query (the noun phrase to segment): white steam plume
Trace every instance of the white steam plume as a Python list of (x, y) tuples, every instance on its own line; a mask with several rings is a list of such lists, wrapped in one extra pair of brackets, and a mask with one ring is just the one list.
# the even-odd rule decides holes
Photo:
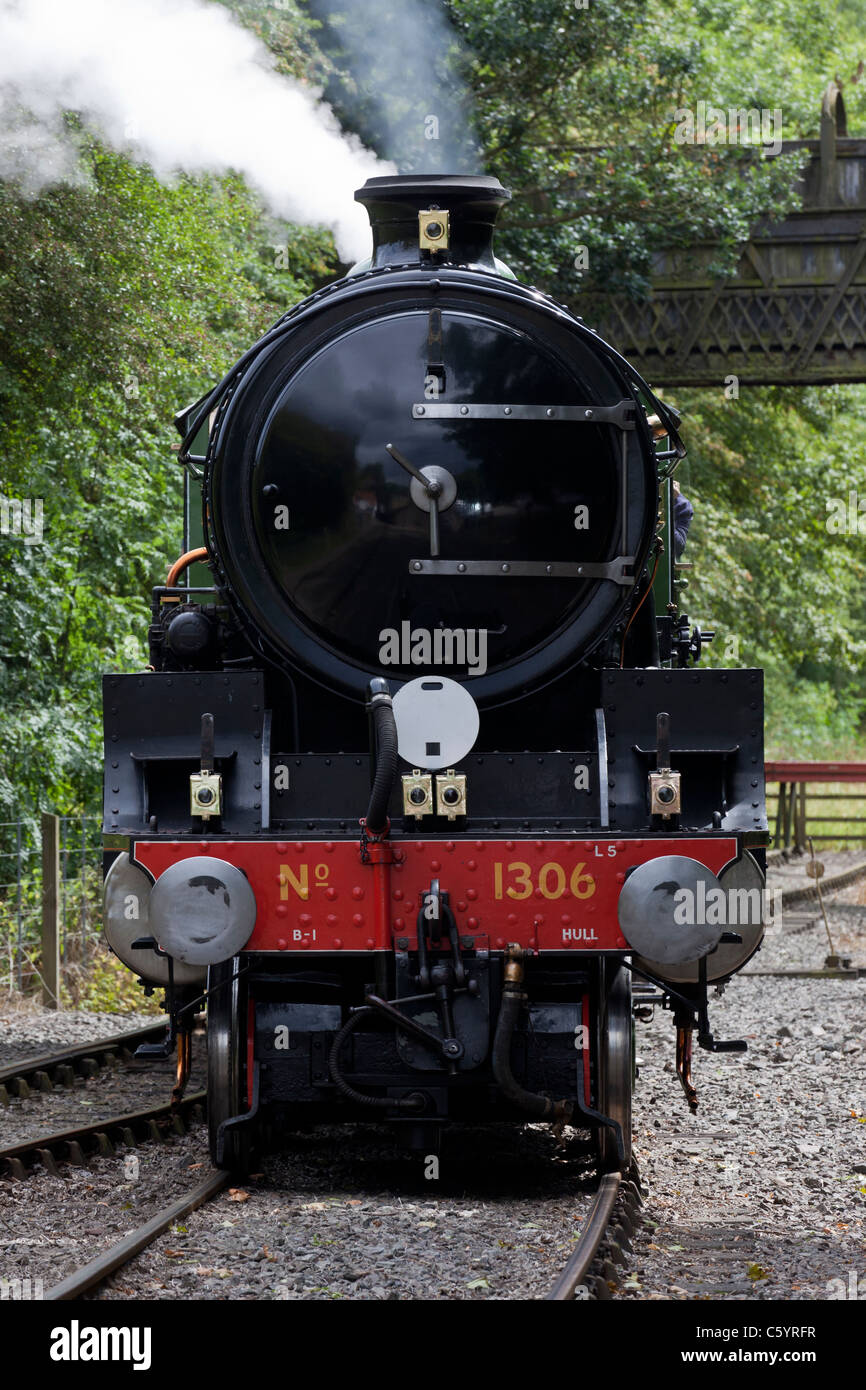
[(476, 129), (474, 101), (467, 74), (471, 55), (460, 32), (451, 21), (444, 0), (338, 0), (306, 0), (309, 11), (324, 27), (324, 48), (328, 51), (328, 35), (333, 32), (348, 61), (352, 84), (339, 83), (333, 99), (349, 113), (356, 129), (375, 128), (379, 147), (397, 162), (401, 172), (430, 173), (477, 173), (485, 164)]
[(342, 258), (353, 259), (368, 253), (370, 235), (365, 211), (353, 202), (353, 192), (369, 176), (393, 171), (352, 138), (343, 135), (331, 110), (316, 99), (318, 94), (275, 72), (268, 50), (221, 7), (196, 0), (0, 0), (0, 177), (17, 179), (30, 194), (53, 182), (79, 179), (76, 141), (63, 127), (62, 112), (79, 111), (106, 142), (149, 164), (164, 179), (177, 172), (237, 170), (255, 187), (275, 214), (302, 222), (323, 223), (333, 229)]

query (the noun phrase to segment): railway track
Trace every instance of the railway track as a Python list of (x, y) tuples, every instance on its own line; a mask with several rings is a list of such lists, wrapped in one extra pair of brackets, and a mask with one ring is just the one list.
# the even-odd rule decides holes
[(128, 1149), (148, 1140), (160, 1141), (171, 1133), (184, 1134), (189, 1123), (198, 1123), (204, 1115), (206, 1091), (197, 1091), (174, 1103), (167, 1103), (48, 1135), (43, 1135), (0, 1150), (0, 1175), (24, 1180), (39, 1165), (53, 1176), (59, 1176), (58, 1163), (85, 1164), (90, 1156), (109, 1156), (121, 1149)]
[(50, 1092), (57, 1087), (72, 1088), (77, 1077), (88, 1079), (108, 1066), (130, 1061), (137, 1047), (144, 1043), (161, 1041), (165, 1034), (165, 1022), (161, 1021), (147, 1027), (124, 1033), (100, 1042), (90, 1042), (34, 1058), (21, 1059), (0, 1069), (0, 1104), (8, 1105), (10, 1097), (25, 1099), (35, 1091), (42, 1093)]
[(65, 1301), (79, 1298), (102, 1283), (112, 1274), (140, 1253), (173, 1224), (209, 1201), (225, 1187), (231, 1176), (226, 1170), (217, 1170), (184, 1197), (165, 1207), (141, 1227), (45, 1292), (45, 1301)]
[[(834, 876), (820, 879), (821, 891), (825, 898), (828, 894), (845, 888), (858, 881), (866, 876), (866, 859)], [(798, 905), (820, 901), (814, 880), (800, 885), (796, 885), (782, 889), (782, 910)]]
[[(636, 1183), (623, 1180), (619, 1173), (610, 1173), (602, 1177), (577, 1243), (565, 1267), (547, 1297), (548, 1301), (609, 1299), (617, 1274), (616, 1265), (624, 1262), (637, 1221), (637, 1212), (641, 1200)], [(215, 1170), (200, 1184), (182, 1198), (168, 1205), (140, 1227), (47, 1291), (43, 1297), (50, 1302), (76, 1299), (96, 1288), (150, 1245), (173, 1224), (208, 1202), (226, 1187), (232, 1176), (227, 1170)]]
[(641, 1198), (637, 1183), (630, 1179), (624, 1180), (618, 1171), (602, 1176), (591, 1207), (583, 1223), (580, 1235), (565, 1267), (546, 1297), (546, 1301), (606, 1300), (611, 1298), (611, 1286), (617, 1279), (617, 1265), (625, 1264), (625, 1254), (631, 1251), (631, 1240), (639, 1218), (638, 1214)]

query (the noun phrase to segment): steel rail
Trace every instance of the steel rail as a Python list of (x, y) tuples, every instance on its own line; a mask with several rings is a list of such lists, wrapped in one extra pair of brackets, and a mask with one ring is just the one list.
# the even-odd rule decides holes
[[(866, 859), (859, 864), (821, 881), (821, 891), (825, 893), (838, 890), (857, 882), (866, 875)], [(813, 881), (799, 886), (792, 886), (782, 890), (782, 908), (818, 899), (818, 891)]]
[(577, 1287), (582, 1284), (597, 1253), (608, 1227), (621, 1186), (622, 1176), (618, 1171), (603, 1175), (574, 1250), (545, 1301), (568, 1301), (574, 1299)]
[(112, 1136), (127, 1149), (149, 1139), (162, 1140), (164, 1130), (186, 1133), (185, 1116), (206, 1103), (206, 1091), (198, 1091), (184, 1097), (177, 1103), (168, 1102), (144, 1110), (100, 1120), (54, 1134), (36, 1136), (16, 1145), (0, 1149), (0, 1173), (21, 1179), (29, 1175), (28, 1163), (40, 1163), (51, 1175), (58, 1176), (56, 1165), (58, 1161), (86, 1165), (88, 1155), (109, 1156), (114, 1152)]
[[(165, 1035), (166, 1022), (163, 1021), (100, 1041), (84, 1043), (37, 1057), (24, 1058), (0, 1068), (0, 1103), (7, 1104), (9, 1090), (22, 1099), (29, 1094), (31, 1082), (38, 1091), (48, 1091), (58, 1082), (52, 1074), (63, 1068), (65, 1077), (71, 1085), (71, 1072), (84, 1076), (96, 1073), (81, 1066), (88, 1060), (94, 1062), (98, 1071), (101, 1059), (125, 1053), (131, 1054), (136, 1047), (145, 1042), (157, 1041)], [(65, 1084), (62, 1076), (59, 1084)]]
[(225, 1187), (231, 1176), (226, 1170), (217, 1170), (191, 1192), (164, 1209), (141, 1227), (45, 1292), (45, 1301), (62, 1301), (75, 1299), (100, 1284), (113, 1273), (138, 1255), (171, 1225), (210, 1200)]

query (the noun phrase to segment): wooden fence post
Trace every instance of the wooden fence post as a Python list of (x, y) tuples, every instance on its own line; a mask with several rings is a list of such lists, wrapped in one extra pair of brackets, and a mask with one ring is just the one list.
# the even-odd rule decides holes
[(775, 827), (774, 844), (776, 849), (781, 849), (785, 847), (784, 836), (787, 783), (780, 780), (779, 786), (776, 821)]
[(802, 781), (797, 785), (798, 799), (796, 818), (796, 848), (799, 853), (806, 853), (807, 847), (807, 820), (806, 797), (806, 782)]
[(43, 1003), (49, 1008), (59, 1009), (60, 979), (60, 883), (59, 819), (55, 814), (43, 813), (41, 819), (42, 857), (42, 959)]

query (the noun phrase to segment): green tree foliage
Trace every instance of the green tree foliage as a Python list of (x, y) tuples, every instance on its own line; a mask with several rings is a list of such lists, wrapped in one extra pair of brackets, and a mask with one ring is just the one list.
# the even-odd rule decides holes
[(2, 496), (43, 500), (44, 536), (38, 544), (10, 534), (1, 537), (0, 610), (3, 616), (0, 649), (0, 820), (38, 805), (70, 809), (99, 802), (100, 673), (135, 668), (145, 662), (148, 594), (182, 546), (182, 473), (175, 456), (174, 412), (201, 393), (284, 308), (333, 275), (336, 265), (332, 239), (322, 230), (271, 225), (239, 179), (182, 179), (166, 188), (147, 170), (90, 143), (84, 153), (85, 180), (80, 186), (53, 188), (31, 202), (0, 182), (0, 328), (6, 347), (0, 381)]
[[(694, 563), (682, 607), (717, 634), (704, 659), (711, 664), (764, 666), (767, 676), (768, 742), (778, 757), (839, 756), (853, 753), (866, 698), (863, 675), (866, 662), (866, 535), (849, 532), (849, 493), (866, 498), (866, 394), (861, 387), (744, 389), (738, 400), (725, 400), (723, 393), (693, 390), (678, 392), (677, 403), (686, 413), (689, 454), (681, 485), (696, 508), (685, 557)], [(843, 506), (846, 514), (843, 527), (834, 525)]]

